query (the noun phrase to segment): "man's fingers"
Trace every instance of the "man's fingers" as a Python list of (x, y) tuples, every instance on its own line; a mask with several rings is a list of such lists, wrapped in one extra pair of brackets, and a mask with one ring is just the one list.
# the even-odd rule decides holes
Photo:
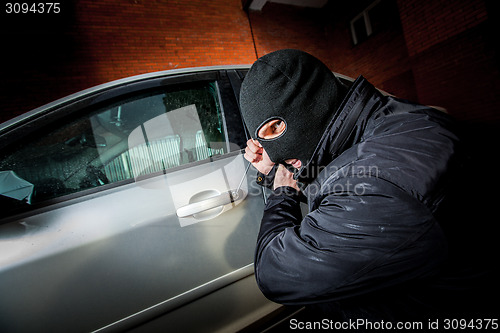
[(259, 153), (261, 154), (263, 149), (258, 141), (251, 139), (247, 141), (247, 149), (251, 150), (251, 152), (255, 153)]
[(293, 177), (293, 173), (291, 172), (281, 164), (280, 164), (276, 172), (274, 180), (274, 189), (275, 189), (282, 186), (287, 186), (292, 187), (299, 191), (300, 191), (299, 186), (298, 188), (297, 182)]
[(293, 173), (288, 170), (283, 164), (279, 164), (277, 172), (278, 173), (284, 177), (291, 178), (293, 178)]
[(244, 156), (249, 162), (253, 163), (257, 163), (263, 160), (263, 158), (262, 154), (264, 150), (260, 147), (256, 145), (261, 143), (252, 139), (251, 139), (247, 141), (247, 146), (245, 149), (245, 154)]
[(258, 140), (252, 139), (251, 139), (255, 144), (256, 145), (261, 148), (263, 148), (261, 144)]
[(253, 152), (247, 147), (245, 150), (244, 158), (251, 163), (257, 163), (263, 160), (262, 154), (257, 154)]

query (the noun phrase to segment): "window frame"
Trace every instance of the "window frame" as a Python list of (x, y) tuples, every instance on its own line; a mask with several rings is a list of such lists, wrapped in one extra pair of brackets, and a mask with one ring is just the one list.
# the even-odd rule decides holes
[(242, 142), (236, 142), (239, 148), (235, 150), (230, 139), (235, 135), (233, 124), (229, 125), (226, 119), (229, 117), (233, 122), (241, 116), (225, 71), (221, 69), (214, 69), (174, 75), (161, 75), (163, 73), (168, 74), (168, 71), (157, 73), (158, 77), (147, 77), (143, 79), (139, 75), (138, 80), (119, 80), (111, 83), (96, 87), (94, 92), (88, 94), (84, 91), (67, 97), (28, 113), (18, 119), (14, 119), (15, 125), (7, 124), (0, 132), (0, 150), (7, 152), (14, 149), (13, 145), (49, 128), (73, 119), (84, 116), (113, 101), (123, 99), (150, 90), (154, 90), (164, 87), (201, 82), (215, 82), (217, 96), (223, 123), (227, 148), (227, 153), (222, 155), (214, 156), (209, 159), (196, 161), (157, 172), (142, 176), (138, 179), (131, 178), (114, 182), (49, 199), (30, 205), (24, 205), (7, 213), (7, 217), (3, 218), (1, 224), (5, 223), (14, 218), (25, 215), (33, 215), (33, 211), (41, 212), (51, 210), (57, 206), (84, 201), (89, 195), (96, 196), (106, 195), (110, 191), (118, 191), (124, 186), (130, 186), (137, 182), (157, 177), (161, 175), (174, 172), (241, 154)]
[(352, 41), (355, 46), (361, 43), (358, 39), (355, 28), (355, 23), (359, 20), (363, 19), (364, 25), (366, 30), (366, 34), (367, 38), (371, 36), (373, 32), (372, 26), (369, 13), (371, 9), (372, 9), (382, 1), (380, 0), (376, 0), (373, 2), (360, 13), (353, 18), (350, 22), (350, 26)]

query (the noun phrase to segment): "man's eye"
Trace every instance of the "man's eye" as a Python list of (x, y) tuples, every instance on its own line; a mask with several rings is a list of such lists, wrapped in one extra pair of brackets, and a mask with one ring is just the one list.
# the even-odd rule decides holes
[(277, 137), (283, 133), (285, 131), (286, 127), (286, 123), (283, 121), (277, 119), (269, 122), (265, 124), (259, 129), (258, 134), (259, 137), (265, 139), (271, 139)]

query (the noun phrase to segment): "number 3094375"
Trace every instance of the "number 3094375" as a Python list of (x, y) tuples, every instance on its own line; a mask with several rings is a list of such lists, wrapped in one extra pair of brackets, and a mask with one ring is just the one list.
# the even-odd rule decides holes
[(61, 8), (60, 3), (53, 3), (47, 2), (49, 3), (42, 2), (28, 3), (24, 2), (22, 3), (15, 2), (11, 3), (5, 3), (5, 13), (8, 14), (57, 14), (61, 12)]

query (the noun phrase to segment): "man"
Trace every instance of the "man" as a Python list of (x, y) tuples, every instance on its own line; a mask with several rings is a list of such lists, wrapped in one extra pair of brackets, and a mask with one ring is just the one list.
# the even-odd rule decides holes
[[(426, 319), (453, 313), (449, 303), (465, 295), (457, 296), (455, 286), (443, 286), (444, 269), (447, 265), (448, 249), (445, 233), (436, 218), (450, 179), (450, 169), (456, 159), (458, 142), (451, 120), (446, 114), (431, 108), (383, 95), (361, 76), (348, 88), (319, 60), (306, 53), (296, 50), (280, 50), (256, 60), (243, 82), (240, 97), (241, 111), (252, 139), (248, 140), (245, 156), (259, 171), (258, 183), (273, 189), (265, 208), (255, 254), (255, 273), (259, 287), (269, 299), (283, 304), (303, 305), (344, 320), (362, 318), (392, 320), (415, 318)], [(308, 201), (309, 213), (303, 217), (299, 206), (302, 200)]]

